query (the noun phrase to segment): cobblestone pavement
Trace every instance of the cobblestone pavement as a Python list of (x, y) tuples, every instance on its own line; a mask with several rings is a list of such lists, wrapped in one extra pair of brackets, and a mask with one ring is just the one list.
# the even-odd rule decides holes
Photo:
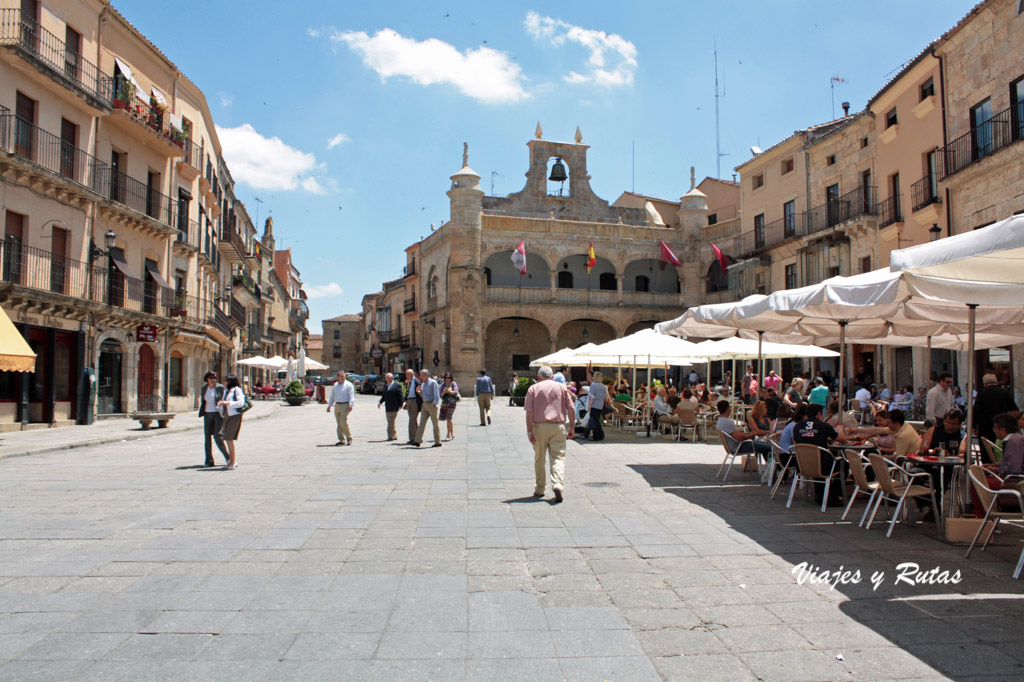
[[(604, 443), (570, 444), (564, 504), (532, 498), (532, 453), (522, 426), (522, 411), (499, 404), (492, 427), (478, 427), (473, 402), (464, 400), (456, 414), (457, 438), (440, 449), (383, 443), (384, 417), (366, 397), (352, 415), (356, 445), (334, 448), (333, 418), (320, 406), (283, 407), (270, 417), (242, 425), (238, 470), (204, 469), (198, 431), (0, 460), (0, 680), (168, 680), (469, 679), (473, 680), (1020, 679), (1024, 671), (1021, 584), (1009, 578), (1022, 534), (1008, 529), (987, 552), (964, 560), (964, 549), (932, 539), (929, 527), (862, 530), (832, 511), (822, 514), (800, 496), (788, 511), (782, 496), (772, 501), (752, 474), (734, 472), (724, 486), (715, 479), (722, 448), (642, 439), (613, 432)], [(963, 574), (956, 585), (896, 585), (896, 564), (910, 561)], [(792, 568), (805, 561), (826, 569), (860, 570), (860, 584), (798, 584)], [(874, 571), (885, 572), (877, 590), (869, 582)]]

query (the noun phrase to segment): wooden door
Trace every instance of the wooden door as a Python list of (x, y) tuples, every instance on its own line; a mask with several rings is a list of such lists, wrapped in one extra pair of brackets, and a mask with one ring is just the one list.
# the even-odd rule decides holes
[(36, 113), (36, 101), (21, 92), (17, 92), (16, 97), (15, 144), (15, 154), (29, 160), (34, 160), (35, 137), (34, 128)]
[(138, 387), (139, 409), (146, 410), (152, 410), (156, 407), (151, 405), (151, 401), (155, 399), (155, 358), (152, 348), (145, 344), (140, 347), (139, 354), (138, 381)]
[(53, 292), (67, 294), (66, 269), (67, 231), (54, 225), (51, 244), (50, 275), (50, 288)]

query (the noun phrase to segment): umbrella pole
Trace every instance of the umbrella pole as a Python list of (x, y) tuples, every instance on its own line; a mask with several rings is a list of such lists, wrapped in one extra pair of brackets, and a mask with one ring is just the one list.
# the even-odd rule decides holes
[(846, 329), (848, 321), (843, 320), (839, 321), (840, 329), (840, 346), (841, 350), (840, 359), (839, 401), (840, 418), (844, 410), (844, 386), (846, 379)]
[[(649, 439), (651, 432), (651, 421), (653, 416), (651, 406), (651, 400), (647, 399), (647, 395), (645, 395), (646, 406), (645, 411), (648, 412), (646, 421), (647, 425), (647, 436)], [(648, 356), (647, 371), (647, 380), (648, 386), (647, 393), (650, 394), (653, 384), (651, 373), (651, 367), (650, 356)]]
[(737, 402), (736, 401), (736, 394), (735, 390), (736, 378), (736, 359), (734, 356), (732, 359), (732, 373), (728, 388), (728, 393), (733, 403)]
[(925, 385), (931, 388), (929, 384), (931, 374), (932, 360), (932, 336), (927, 336), (927, 344), (925, 368)]
[(969, 469), (974, 441), (973, 433), (974, 423), (974, 399), (973, 394), (976, 378), (974, 353), (975, 355), (976, 304), (968, 304), (969, 313), (968, 320), (968, 345), (967, 352), (968, 356), (967, 413), (967, 422), (965, 436), (967, 443), (964, 462), (965, 469), (962, 479), (964, 512), (969, 500)]
[(760, 381), (758, 386), (763, 386), (764, 379), (762, 347), (763, 337), (763, 331), (758, 331), (758, 373)]

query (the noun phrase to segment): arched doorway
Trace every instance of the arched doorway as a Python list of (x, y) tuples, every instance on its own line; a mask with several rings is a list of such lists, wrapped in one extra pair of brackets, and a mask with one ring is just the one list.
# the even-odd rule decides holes
[(507, 317), (495, 320), (488, 324), (485, 331), (485, 366), (497, 385), (505, 386), (513, 372), (517, 372), (522, 376), (532, 376), (529, 365), (531, 361), (551, 352), (549, 332), (545, 324), (534, 319), (523, 317)]
[(159, 409), (155, 404), (158, 398), (156, 394), (156, 363), (152, 348), (147, 344), (142, 344), (139, 349), (139, 356), (137, 386), (138, 408), (145, 411), (154, 411)]
[(561, 326), (557, 334), (556, 348), (562, 348), (567, 347), (576, 348), (586, 343), (601, 344), (616, 338), (616, 333), (612, 326), (606, 322), (594, 319), (578, 319), (567, 322)]
[(102, 343), (100, 349), (98, 372), (97, 403), (97, 414), (118, 414), (122, 412), (122, 349), (118, 341), (108, 340)]

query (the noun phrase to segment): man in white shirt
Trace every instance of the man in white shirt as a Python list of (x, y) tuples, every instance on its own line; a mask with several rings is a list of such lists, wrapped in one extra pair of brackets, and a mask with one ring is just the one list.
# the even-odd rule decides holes
[(653, 406), (658, 416), (659, 423), (664, 424), (677, 425), (680, 420), (679, 416), (674, 414), (666, 398), (666, 392), (664, 387), (659, 386), (653, 402)]
[(861, 413), (861, 425), (873, 425), (873, 416), (871, 404), (872, 395), (869, 389), (865, 386), (861, 386), (854, 395), (857, 402), (857, 407)]
[(337, 382), (332, 386), (326, 411), (330, 413), (333, 406), (337, 427), (338, 441), (335, 445), (352, 445), (352, 438), (348, 423), (348, 416), (354, 407), (354, 398), (355, 392), (353, 384), (347, 381), (344, 370), (337, 373)]
[(942, 372), (938, 377), (936, 385), (929, 390), (926, 396), (926, 401), (925, 420), (933, 420), (934, 423), (939, 424), (949, 410), (953, 408), (953, 400), (951, 388), (952, 384), (952, 378), (950, 372)]

